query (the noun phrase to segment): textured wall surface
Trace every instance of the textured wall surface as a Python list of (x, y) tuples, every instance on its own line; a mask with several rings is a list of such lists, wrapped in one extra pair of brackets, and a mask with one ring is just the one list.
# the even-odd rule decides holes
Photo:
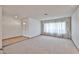
[(73, 13), (72, 18), (72, 39), (74, 42), (77, 48), (79, 49), (79, 8)]
[(3, 24), (2, 27), (3, 25), (2, 29), (3, 27), (3, 39), (14, 37), (19, 36), (21, 36), (22, 32), (21, 25), (21, 21), (20, 20), (10, 16), (3, 16), (3, 22), (2, 20)]

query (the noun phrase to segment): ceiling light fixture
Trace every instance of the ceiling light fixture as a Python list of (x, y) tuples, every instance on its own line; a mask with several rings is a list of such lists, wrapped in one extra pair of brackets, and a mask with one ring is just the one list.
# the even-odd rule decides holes
[(18, 18), (18, 16), (15, 16), (15, 18)]
[(46, 12), (44, 15), (48, 15)]
[(27, 23), (23, 22), (24, 25)]

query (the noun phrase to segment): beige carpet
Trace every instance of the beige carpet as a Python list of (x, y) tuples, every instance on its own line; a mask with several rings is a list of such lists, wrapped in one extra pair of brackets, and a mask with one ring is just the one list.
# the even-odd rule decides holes
[(3, 52), (5, 53), (12, 54), (30, 54), (28, 53), (35, 54), (54, 54), (67, 53), (79, 53), (79, 50), (78, 52), (71, 40), (58, 38), (47, 36), (41, 36), (43, 35), (37, 37), (27, 40), (23, 40), (25, 41), (19, 42), (17, 43), (3, 48)]
[(24, 40), (28, 38), (22, 36), (18, 36), (18, 37), (6, 39), (3, 39), (3, 47), (6, 46), (19, 42)]

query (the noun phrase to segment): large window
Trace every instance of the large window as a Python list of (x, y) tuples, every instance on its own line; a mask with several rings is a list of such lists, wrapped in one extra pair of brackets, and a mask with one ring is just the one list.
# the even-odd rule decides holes
[(44, 23), (44, 33), (57, 34), (61, 35), (59, 34), (65, 34), (66, 32), (66, 22), (54, 22), (50, 23)]

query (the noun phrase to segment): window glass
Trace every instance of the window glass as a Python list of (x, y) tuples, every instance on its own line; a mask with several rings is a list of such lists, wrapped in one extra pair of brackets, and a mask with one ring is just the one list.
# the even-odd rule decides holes
[(44, 32), (52, 34), (56, 33), (57, 34), (65, 34), (66, 32), (66, 22), (58, 22), (54, 23), (45, 23), (44, 26)]

